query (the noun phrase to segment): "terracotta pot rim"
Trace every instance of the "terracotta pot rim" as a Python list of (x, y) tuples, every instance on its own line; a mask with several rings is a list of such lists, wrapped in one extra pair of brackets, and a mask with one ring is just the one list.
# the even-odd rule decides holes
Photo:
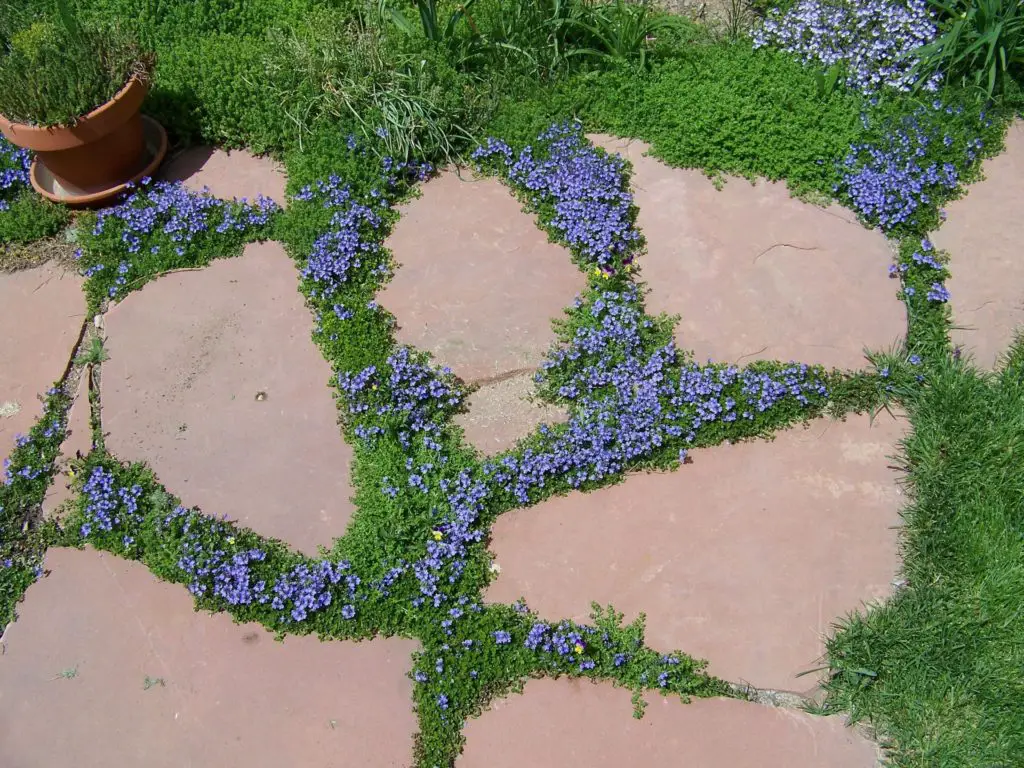
[(131, 91), (139, 88), (143, 88), (143, 96), (149, 90), (149, 78), (133, 73), (128, 81), (111, 99), (78, 118), (78, 122), (74, 125), (62, 124), (51, 126), (39, 126), (14, 122), (0, 114), (0, 130), (6, 135), (10, 129), (14, 132), (31, 138), (45, 134), (52, 134), (64, 131), (72, 131), (78, 128), (84, 123), (100, 118), (127, 98)]
[(41, 184), (40, 163), (38, 157), (33, 160), (30, 171), (30, 184), (36, 192), (52, 202), (63, 204), (73, 208), (90, 207), (109, 201), (126, 190), (129, 183), (136, 183), (146, 176), (153, 176), (165, 157), (168, 147), (168, 139), (165, 129), (154, 119), (145, 115), (140, 116), (150, 140), (145, 142), (148, 149), (144, 149), (144, 153), (152, 153), (144, 167), (128, 180), (107, 189), (78, 195), (60, 196)]

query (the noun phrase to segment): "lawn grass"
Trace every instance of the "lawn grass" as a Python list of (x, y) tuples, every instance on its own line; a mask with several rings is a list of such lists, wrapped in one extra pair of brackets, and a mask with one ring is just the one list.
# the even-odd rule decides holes
[(877, 728), (888, 747), (891, 766), (918, 768), (1020, 766), (1024, 757), (1024, 433), (1024, 340), (1018, 340), (1004, 369), (996, 374), (981, 372), (971, 364), (948, 355), (937, 359), (927, 372), (925, 384), (900, 387), (896, 393), (908, 413), (913, 429), (902, 445), (910, 503), (906, 508), (903, 556), (906, 587), (882, 607), (849, 619), (827, 646), (831, 665), (829, 709), (845, 709)]

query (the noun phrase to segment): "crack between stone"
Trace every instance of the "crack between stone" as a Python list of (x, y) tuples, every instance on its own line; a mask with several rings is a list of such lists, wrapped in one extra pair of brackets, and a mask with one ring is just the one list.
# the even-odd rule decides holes
[(764, 345), (761, 349), (748, 353), (742, 355), (736, 358), (736, 362), (738, 363), (746, 358), (758, 355), (764, 352), (768, 349), (768, 345)]
[(532, 368), (520, 368), (501, 373), (493, 376), (480, 378), (469, 381), (467, 385), (471, 387), (481, 387), (503, 382), (521, 375), (530, 374), (536, 370)]
[(816, 246), (807, 247), (795, 245), (790, 243), (775, 243), (762, 251), (753, 258), (752, 264), (757, 262), (758, 259), (762, 256), (778, 247), (787, 247), (803, 251), (811, 251), (820, 250), (820, 248)]

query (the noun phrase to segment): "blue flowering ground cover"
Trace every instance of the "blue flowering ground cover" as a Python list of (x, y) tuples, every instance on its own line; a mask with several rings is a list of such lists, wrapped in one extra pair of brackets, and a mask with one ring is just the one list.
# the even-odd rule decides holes
[(29, 152), (15, 146), (0, 135), (0, 250), (11, 244), (25, 244), (54, 234), (68, 221), (68, 212), (64, 208), (41, 199), (31, 190), (29, 176), (31, 157)]
[(67, 433), (67, 415), (71, 402), (62, 380), (46, 393), (42, 415), (27, 435), (16, 437), (14, 450), (4, 462), (0, 483), (0, 628), (14, 620), (14, 608), (29, 585), (41, 576), (46, 537), (53, 533), (52, 529), (38, 531), (30, 530), (26, 524), (41, 504), (55, 473), (55, 462)]
[[(909, 93), (919, 76), (914, 70), (916, 64), (915, 51), (934, 41), (938, 33), (938, 20), (926, 0), (800, 0), (784, 10), (772, 9), (754, 33), (754, 48), (773, 46), (798, 57), (803, 63), (822, 68), (839, 67), (848, 86), (870, 96), (887, 87)], [(942, 79), (940, 72), (930, 76), (923, 85), (926, 91), (937, 91)]]
[(62, 544), (88, 544), (145, 563), (157, 576), (186, 586), (202, 609), (231, 612), (239, 621), (259, 621), (275, 632), (316, 633), (326, 639), (366, 638), (379, 633), (417, 637), (422, 645), (411, 671), (420, 726), (416, 756), (420, 766), (449, 765), (460, 748), (462, 722), (494, 696), (539, 673), (615, 680), (639, 692), (648, 688), (679, 695), (730, 695), (730, 689), (682, 651), (667, 653), (644, 646), (642, 620), (625, 627), (613, 608), (596, 605), (589, 625), (538, 616), (525, 605), (483, 605), (480, 593), (491, 577), (486, 542), (490, 525), (500, 513), (569, 489), (595, 489), (638, 467), (679, 465), (693, 448), (763, 434), (825, 412), (861, 408), (876, 399), (879, 386), (871, 376), (827, 371), (801, 364), (697, 365), (672, 342), (672, 319), (647, 317), (631, 263), (644, 242), (636, 226), (626, 163), (589, 145), (577, 124), (555, 124), (518, 152), (497, 138), (482, 145), (475, 159), (509, 184), (590, 279), (588, 288), (566, 312), (557, 343), (536, 377), (541, 395), (570, 409), (569, 423), (539, 430), (510, 452), (482, 462), (450, 421), (466, 398), (463, 384), (418, 351), (394, 345), (391, 319), (372, 299), (390, 272), (390, 256), (381, 244), (396, 215), (393, 207), (433, 172), (428, 165), (383, 162), (372, 176), (364, 172), (372, 157), (355, 147), (335, 160), (336, 172), (308, 180), (299, 169), (287, 213), (257, 206), (228, 206), (163, 185), (135, 192), (124, 202), (83, 221), (82, 258), (90, 298), (121, 297), (142, 283), (110, 279), (109, 272), (151, 277), (160, 271), (236, 252), (241, 238), (274, 229), (299, 264), (302, 289), (316, 318), (314, 337), (333, 366), (344, 431), (355, 447), (356, 514), (346, 535), (321, 557), (304, 557), (275, 541), (180, 504), (143, 465), (124, 465), (100, 448), (78, 463), (78, 504), (59, 534)]
[(842, 180), (835, 188), (836, 194), (868, 224), (894, 236), (930, 231), (938, 227), (942, 215), (940, 205), (958, 196), (963, 183), (976, 180), (980, 172), (979, 161), (993, 146), (1000, 147), (1003, 126), (981, 109), (946, 103), (940, 98), (934, 98), (905, 114), (872, 119), (864, 115), (865, 140), (853, 144), (842, 163)]
[(173, 269), (202, 267), (213, 258), (240, 254), (245, 242), (267, 237), (279, 207), (270, 199), (259, 197), (253, 201), (221, 201), (205, 191), (197, 193), (189, 190), (179, 182), (154, 181), (147, 177), (137, 185), (129, 185), (129, 192), (116, 204), (88, 217), (88, 224), (82, 223), (77, 227), (79, 248), (74, 252), (82, 273), (87, 279), (86, 293), (89, 310), (95, 312), (103, 300), (123, 298), (130, 291), (140, 288), (154, 276)]

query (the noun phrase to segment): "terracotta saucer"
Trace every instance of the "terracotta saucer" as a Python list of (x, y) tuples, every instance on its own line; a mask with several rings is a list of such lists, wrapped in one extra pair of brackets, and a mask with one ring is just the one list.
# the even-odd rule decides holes
[(39, 161), (34, 158), (30, 171), (30, 178), (32, 186), (39, 194), (51, 201), (61, 203), (73, 207), (89, 207), (110, 201), (125, 190), (129, 183), (136, 183), (146, 176), (153, 176), (166, 155), (168, 147), (168, 139), (165, 129), (155, 120), (142, 114), (145, 146), (144, 153), (145, 164), (143, 169), (128, 181), (113, 187), (97, 191), (85, 191), (72, 188), (65, 189)]

